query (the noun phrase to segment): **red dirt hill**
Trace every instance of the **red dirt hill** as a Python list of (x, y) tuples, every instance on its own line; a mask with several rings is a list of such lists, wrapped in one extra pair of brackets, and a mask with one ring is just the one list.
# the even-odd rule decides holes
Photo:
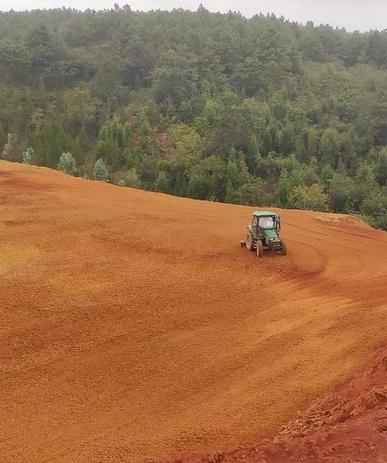
[(0, 162), (0, 423), (0, 462), (139, 462), (146, 458), (166, 458), (180, 451), (212, 452), (219, 449), (253, 445), (262, 438), (271, 438), (295, 415), (348, 377), (377, 349), (386, 344), (387, 233), (373, 230), (351, 217), (299, 211), (281, 211), (284, 235), (289, 247), (289, 256), (266, 255), (261, 259), (237, 246), (250, 219), (251, 208), (183, 199), (73, 178), (47, 169)]

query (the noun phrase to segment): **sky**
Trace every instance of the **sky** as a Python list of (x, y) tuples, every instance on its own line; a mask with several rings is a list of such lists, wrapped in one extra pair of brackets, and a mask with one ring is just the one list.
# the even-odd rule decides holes
[[(304, 23), (310, 20), (317, 24), (329, 24), (335, 27), (344, 27), (349, 31), (376, 29), (382, 30), (387, 29), (387, 0), (254, 0), (202, 0), (203, 5), (211, 11), (218, 11), (227, 12), (228, 10), (239, 11), (244, 15), (249, 17), (259, 13), (272, 13), (286, 18)], [(5, 11), (12, 9), (16, 10), (54, 8), (65, 6), (80, 9), (99, 9), (112, 8), (115, 2), (121, 6), (127, 3), (135, 10), (165, 9), (182, 8), (196, 10), (200, 4), (200, 0), (75, 0), (0, 0), (0, 10)]]

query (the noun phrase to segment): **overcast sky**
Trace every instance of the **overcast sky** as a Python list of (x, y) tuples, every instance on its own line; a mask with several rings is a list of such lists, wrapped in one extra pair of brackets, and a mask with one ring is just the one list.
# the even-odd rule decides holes
[[(239, 11), (246, 16), (251, 16), (260, 12), (272, 12), (279, 16), (283, 15), (289, 19), (305, 23), (306, 21), (311, 20), (316, 24), (324, 23), (334, 26), (345, 27), (350, 30), (387, 29), (387, 0), (254, 0), (207, 0), (202, 2), (206, 8), (212, 11), (226, 11), (230, 10)], [(115, 2), (115, 0), (0, 0), (0, 10), (6, 11), (12, 8), (16, 10), (51, 8), (66, 6), (81, 9), (91, 8), (98, 9), (111, 8)], [(183, 8), (196, 10), (201, 1), (191, 0), (117, 0), (118, 5), (129, 4), (133, 9), (139, 10)]]

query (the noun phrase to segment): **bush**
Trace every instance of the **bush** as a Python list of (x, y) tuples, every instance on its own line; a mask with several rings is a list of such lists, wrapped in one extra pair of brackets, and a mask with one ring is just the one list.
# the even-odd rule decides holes
[(156, 191), (164, 193), (167, 193), (169, 188), (169, 183), (167, 173), (164, 171), (160, 171), (157, 178), (155, 185), (156, 187)]
[(7, 141), (5, 145), (1, 154), (1, 158), (5, 160), (12, 161), (20, 161), (20, 156), (22, 149), (20, 145), (21, 145), (18, 138), (15, 134), (9, 133), (8, 133), (7, 137)]
[(75, 161), (71, 153), (67, 152), (68, 153), (62, 153), (62, 154), (58, 163), (57, 168), (57, 169), (62, 171), (66, 173), (67, 174), (75, 176), (77, 171)]
[(140, 178), (139, 177), (135, 168), (131, 168), (133, 169), (129, 169), (124, 179), (123, 180), (124, 185), (128, 187), (136, 188), (140, 188), (141, 184)]
[(322, 188), (319, 184), (314, 184), (310, 187), (304, 186), (299, 186), (294, 188), (289, 196), (289, 203), (290, 207), (297, 209), (302, 209), (320, 211), (328, 211), (328, 195), (324, 193)]
[(29, 164), (29, 165), (33, 164), (34, 151), (32, 147), (28, 147), (22, 154), (22, 160), (23, 164)]
[(377, 227), (387, 231), (387, 212), (382, 215), (378, 216), (376, 219), (376, 223)]
[(108, 171), (102, 159), (98, 159), (95, 164), (93, 173), (94, 177), (94, 179), (107, 182), (109, 176)]
[(374, 228), (377, 228), (377, 220), (373, 217), (365, 213), (356, 213), (354, 215), (362, 220), (369, 225)]

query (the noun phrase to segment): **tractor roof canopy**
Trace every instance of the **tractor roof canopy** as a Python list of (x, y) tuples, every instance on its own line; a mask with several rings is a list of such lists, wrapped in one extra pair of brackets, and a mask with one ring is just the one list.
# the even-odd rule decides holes
[(253, 216), (260, 217), (272, 217), (277, 215), (276, 213), (268, 211), (257, 211), (253, 213)]

